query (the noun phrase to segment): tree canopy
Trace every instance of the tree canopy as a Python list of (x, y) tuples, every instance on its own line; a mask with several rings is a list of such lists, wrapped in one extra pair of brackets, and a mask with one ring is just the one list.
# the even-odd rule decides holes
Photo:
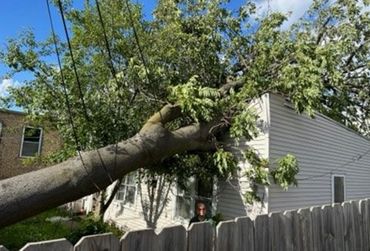
[[(56, 165), (61, 171), (51, 168), (40, 175), (64, 176), (57, 183), (68, 191), (77, 188), (76, 194), (65, 197), (60, 195), (44, 195), (49, 199), (41, 205), (33, 206), (30, 215), (41, 210), (96, 191), (96, 186), (105, 187), (113, 180), (137, 168), (158, 168), (157, 163), (162, 163), (159, 172), (186, 172), (190, 167), (181, 161), (195, 152), (214, 163), (210, 169), (220, 176), (232, 172), (235, 167), (232, 154), (224, 150), (220, 139), (226, 132), (235, 138), (254, 138), (258, 132), (256, 125), (258, 116), (249, 106), (249, 102), (266, 93), (276, 93), (290, 100), (297, 112), (305, 112), (312, 116), (318, 111), (368, 136), (369, 96), (369, 1), (341, 0), (335, 1), (315, 0), (307, 13), (296, 23), (287, 29), (280, 28), (287, 18), (283, 13), (272, 13), (261, 17), (256, 14), (255, 4), (248, 2), (237, 10), (226, 9), (226, 0), (187, 1), (160, 0), (150, 19), (145, 19), (140, 5), (128, 1), (100, 0), (98, 5), (86, 0), (83, 10), (75, 10), (67, 3), (62, 7), (71, 28), (71, 50), (61, 37), (56, 38), (62, 59), (61, 68), (50, 62), (50, 56), (55, 57), (53, 38), (37, 42), (32, 32), (26, 32), (18, 38), (10, 40), (0, 56), (11, 69), (11, 74), (27, 70), (34, 74), (34, 79), (12, 90), (10, 96), (2, 102), (6, 104), (16, 104), (24, 108), (32, 118), (47, 121), (62, 133), (69, 154), (77, 148), (86, 151), (86, 173), (71, 168), (81, 168), (81, 161), (74, 159)], [(9, 209), (19, 211), (16, 201), (12, 201), (6, 187), (16, 190), (21, 181), (17, 177), (2, 182), (0, 213), (6, 216)], [(35, 178), (39, 183), (33, 194), (11, 193), (21, 199), (36, 201), (40, 199), (37, 195), (43, 180)], [(96, 169), (103, 160), (110, 180), (101, 177), (107, 175)], [(0, 225), (13, 222), (22, 216), (18, 216), (1, 221)], [(46, 186), (43, 192), (57, 189)], [(173, 161), (165, 164), (170, 156)]]

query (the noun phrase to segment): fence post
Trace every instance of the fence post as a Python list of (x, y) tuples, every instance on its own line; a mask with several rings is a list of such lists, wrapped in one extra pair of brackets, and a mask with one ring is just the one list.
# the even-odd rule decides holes
[(74, 251), (88, 251), (86, 250), (92, 251), (107, 250), (114, 251), (118, 251), (120, 247), (119, 240), (111, 233), (108, 233), (104, 234), (100, 234), (85, 236), (80, 239), (76, 244), (74, 248)]
[(203, 222), (201, 223), (193, 223), (190, 227), (188, 231), (188, 251), (196, 251), (200, 250), (205, 251), (211, 251), (213, 250), (214, 242), (214, 231), (212, 226), (211, 223), (207, 222)]

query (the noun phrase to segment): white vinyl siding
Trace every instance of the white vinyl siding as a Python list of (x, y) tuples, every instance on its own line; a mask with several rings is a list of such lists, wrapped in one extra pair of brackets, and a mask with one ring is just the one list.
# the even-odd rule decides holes
[[(264, 95), (260, 99), (256, 99), (251, 105), (259, 115), (259, 123), (258, 121), (260, 131), (259, 135), (254, 139), (250, 141), (243, 139), (236, 141), (229, 137), (225, 137), (226, 147), (227, 150), (233, 152), (239, 161), (240, 171), (236, 177), (226, 181), (220, 181), (218, 184), (218, 190), (216, 194), (217, 206), (217, 211), (221, 213), (225, 219), (231, 219), (239, 216), (243, 216), (247, 215), (253, 217), (257, 214), (266, 212), (265, 207), (258, 203), (254, 205), (246, 205), (244, 201), (244, 193), (250, 189), (249, 181), (242, 175), (249, 166), (247, 162), (246, 164), (243, 157), (243, 152), (249, 147), (253, 148), (264, 158), (268, 158), (268, 141), (269, 121), (268, 96)], [(263, 187), (259, 189), (259, 194), (265, 201), (265, 206), (267, 206), (267, 201), (268, 195)]]
[[(124, 206), (120, 201), (114, 200), (110, 206), (105, 214), (105, 220), (112, 220), (119, 226), (126, 230), (132, 230), (143, 229), (148, 228), (144, 219), (142, 206), (141, 201), (140, 193), (137, 192), (134, 206), (128, 207)], [(171, 190), (169, 193), (169, 200), (160, 217), (157, 223), (157, 228), (161, 228), (173, 225), (179, 224), (183, 224), (186, 228), (188, 223), (187, 221), (183, 221), (174, 218), (175, 195), (176, 193), (176, 185), (175, 183), (171, 185)], [(147, 188), (144, 182), (141, 184), (142, 188), (142, 193), (144, 197), (147, 197)], [(108, 187), (108, 193), (113, 189), (114, 185), (113, 183), (112, 185)]]
[(36, 156), (40, 154), (42, 137), (42, 129), (28, 126), (25, 126), (23, 129), (22, 142), (20, 152), (20, 157), (32, 157)]
[(328, 204), (332, 202), (332, 174), (338, 173), (346, 175), (346, 200), (370, 197), (370, 154), (368, 154), (370, 149), (370, 141), (325, 116), (318, 114), (312, 119), (306, 115), (300, 115), (295, 112), (283, 98), (275, 95), (270, 95), (270, 120), (271, 124), (269, 141), (270, 163), (274, 163), (279, 158), (289, 153), (293, 154), (297, 157), (300, 169), (298, 176), (298, 187), (290, 187), (288, 191), (285, 191), (273, 184), (269, 189), (269, 212), (276, 211), (280, 211), (318, 205)]

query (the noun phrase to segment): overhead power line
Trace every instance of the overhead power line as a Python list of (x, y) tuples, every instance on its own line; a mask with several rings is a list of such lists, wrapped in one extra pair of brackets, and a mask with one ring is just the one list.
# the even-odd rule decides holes
[(68, 45), (71, 58), (72, 62), (72, 65), (76, 80), (79, 92), (79, 96), (82, 103), (85, 118), (88, 122), (90, 120), (87, 112), (87, 108), (85, 103), (82, 91), (81, 83), (79, 77), (77, 70), (75, 61), (71, 44), (68, 31), (66, 24), (64, 12), (61, 0), (58, 0), (58, 5), (60, 12), (63, 24), (65, 34)]
[(57, 44), (56, 36), (50, 9), (49, 0), (46, 0), (50, 25), (51, 27), (53, 40), (59, 68), (59, 70), (61, 78), (61, 82), (67, 108), (69, 123), (71, 124), (73, 136), (77, 149), (77, 151), (83, 167), (90, 180), (95, 187), (100, 191), (101, 191), (100, 187), (94, 182), (90, 176), (90, 174), (82, 157), (81, 151), (81, 147), (74, 122), (73, 119), (71, 105), (69, 101), (67, 90), (65, 82), (65, 79), (61, 63), (59, 50)]

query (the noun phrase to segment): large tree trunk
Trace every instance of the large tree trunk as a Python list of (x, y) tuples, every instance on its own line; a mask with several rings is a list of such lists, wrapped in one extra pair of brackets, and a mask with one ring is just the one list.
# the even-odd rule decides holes
[(196, 150), (208, 150), (214, 146), (209, 140), (209, 130), (214, 124), (197, 124), (184, 127), (171, 132), (165, 128), (165, 124), (181, 115), (178, 106), (166, 105), (162, 110), (151, 117), (140, 132), (131, 138), (115, 145), (111, 145), (92, 151), (81, 153), (82, 158), (73, 158), (59, 164), (43, 169), (0, 181), (0, 227), (6, 226), (54, 207), (77, 199), (105, 188), (115, 180), (132, 171), (152, 164), (177, 153)]

